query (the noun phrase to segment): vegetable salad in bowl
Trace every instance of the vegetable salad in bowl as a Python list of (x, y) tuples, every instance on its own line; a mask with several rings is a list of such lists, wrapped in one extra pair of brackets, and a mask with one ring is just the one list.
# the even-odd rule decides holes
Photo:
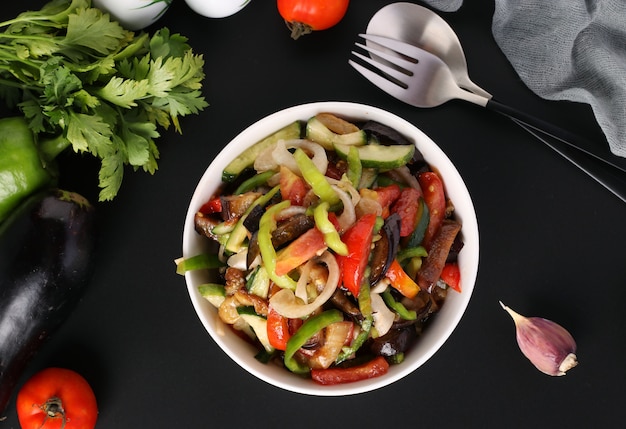
[(396, 116), (365, 105), (328, 102), (298, 106), (267, 117), (237, 136), (214, 160), (195, 191), (186, 219), (182, 257), (177, 261), (179, 273), (185, 274), (194, 307), (209, 333), (228, 355), (252, 374), (272, 384), (296, 392), (319, 395), (342, 395), (368, 391), (396, 381), (421, 365), (441, 346), (459, 321), (469, 301), (478, 268), (478, 235), (475, 215), (467, 189), (447, 157), (423, 133)]

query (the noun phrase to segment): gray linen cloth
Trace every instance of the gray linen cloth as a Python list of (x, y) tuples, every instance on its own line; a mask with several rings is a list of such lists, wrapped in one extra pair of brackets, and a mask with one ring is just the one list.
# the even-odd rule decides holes
[[(541, 97), (552, 100), (566, 100), (585, 103), (590, 105), (599, 124), (606, 136), (611, 150), (616, 155), (626, 157), (626, 0), (495, 0), (495, 11), (492, 24), (492, 32), (496, 42), (525, 84), (535, 93)], [(444, 11), (458, 10), (463, 0), (425, 0), (431, 7)]]

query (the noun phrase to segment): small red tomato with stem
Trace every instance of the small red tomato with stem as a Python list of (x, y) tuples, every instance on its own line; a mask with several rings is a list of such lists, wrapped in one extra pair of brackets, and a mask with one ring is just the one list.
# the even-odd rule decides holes
[(88, 382), (77, 372), (63, 368), (47, 368), (32, 376), (22, 387), (18, 393), (16, 405), (19, 422), (22, 429), (93, 429), (96, 423), (98, 411), (95, 395)]
[(328, 29), (339, 23), (346, 13), (349, 5), (349, 0), (277, 0), (278, 11), (291, 31), (291, 37), (295, 40), (301, 36), (316, 31)]

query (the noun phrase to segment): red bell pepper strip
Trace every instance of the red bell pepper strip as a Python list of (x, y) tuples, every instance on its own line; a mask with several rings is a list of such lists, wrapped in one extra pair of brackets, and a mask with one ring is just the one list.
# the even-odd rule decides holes
[(315, 369), (311, 369), (311, 376), (314, 381), (323, 385), (333, 385), (354, 382), (380, 376), (386, 374), (389, 368), (389, 364), (384, 357), (379, 356), (363, 364), (351, 367), (341, 368)]
[(399, 197), (392, 207), (390, 212), (399, 214), (401, 221), (400, 237), (406, 237), (411, 235), (415, 228), (417, 223), (417, 216), (419, 205), (419, 199), (422, 193), (418, 190), (413, 188), (403, 188)]
[(267, 316), (267, 332), (270, 345), (279, 350), (285, 350), (289, 339), (291, 335), (289, 328), (289, 319), (281, 315), (270, 307)]
[(418, 180), (424, 194), (424, 198), (429, 211), (430, 220), (426, 232), (423, 243), (425, 248), (429, 250), (431, 241), (438, 231), (445, 215), (446, 205), (446, 200), (442, 180), (435, 172), (425, 172), (419, 175)]
[(454, 262), (450, 262), (445, 264), (442, 270), (441, 275), (441, 279), (449, 286), (457, 292), (461, 292), (461, 287), (460, 283), (461, 277), (459, 268), (458, 264)]
[(220, 213), (222, 210), (222, 203), (221, 199), (219, 197), (212, 199), (203, 204), (198, 211), (204, 214), (209, 214)]
[(404, 270), (397, 260), (394, 260), (388, 269), (386, 275), (386, 277), (390, 280), (391, 286), (398, 290), (400, 293), (408, 298), (412, 298), (416, 296), (420, 289), (418, 285)]
[(343, 286), (357, 298), (368, 261), (375, 223), (377, 218), (375, 214), (365, 214), (343, 234), (341, 238), (348, 248), (348, 252), (346, 256), (337, 255), (336, 257), (343, 279)]

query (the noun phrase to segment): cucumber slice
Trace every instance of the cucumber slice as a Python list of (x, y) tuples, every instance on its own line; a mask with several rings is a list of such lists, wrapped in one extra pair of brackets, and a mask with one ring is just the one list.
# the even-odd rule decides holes
[(214, 307), (218, 308), (222, 304), (225, 299), (225, 289), (223, 285), (219, 284), (210, 283), (198, 286), (198, 290), (202, 297), (208, 300)]
[(327, 150), (333, 150), (333, 144), (353, 145), (358, 146), (367, 144), (367, 134), (361, 130), (346, 134), (336, 134), (325, 126), (320, 120), (314, 117), (309, 119), (306, 126), (306, 135), (308, 139), (319, 144)]
[(259, 315), (253, 314), (240, 314), (240, 316), (244, 321), (250, 325), (260, 343), (261, 343), (267, 352), (271, 352), (275, 349), (270, 344), (267, 332), (267, 320)]
[(301, 123), (297, 121), (290, 124), (262, 140), (256, 143), (236, 158), (223, 170), (222, 179), (225, 182), (230, 182), (236, 179), (242, 171), (253, 165), (256, 158), (261, 153), (267, 148), (273, 145), (278, 141), (282, 139), (286, 140), (299, 139), (301, 135)]
[(249, 293), (256, 295), (262, 298), (267, 298), (269, 290), (270, 284), (270, 279), (269, 274), (266, 269), (264, 265), (259, 265), (258, 267), (251, 276), (246, 285), (246, 287)]
[[(364, 168), (391, 169), (401, 167), (411, 160), (415, 151), (415, 145), (382, 145), (371, 144), (363, 146), (358, 146), (359, 157)], [(347, 159), (350, 149), (349, 145), (335, 143), (334, 148), (338, 155), (343, 159)]]

